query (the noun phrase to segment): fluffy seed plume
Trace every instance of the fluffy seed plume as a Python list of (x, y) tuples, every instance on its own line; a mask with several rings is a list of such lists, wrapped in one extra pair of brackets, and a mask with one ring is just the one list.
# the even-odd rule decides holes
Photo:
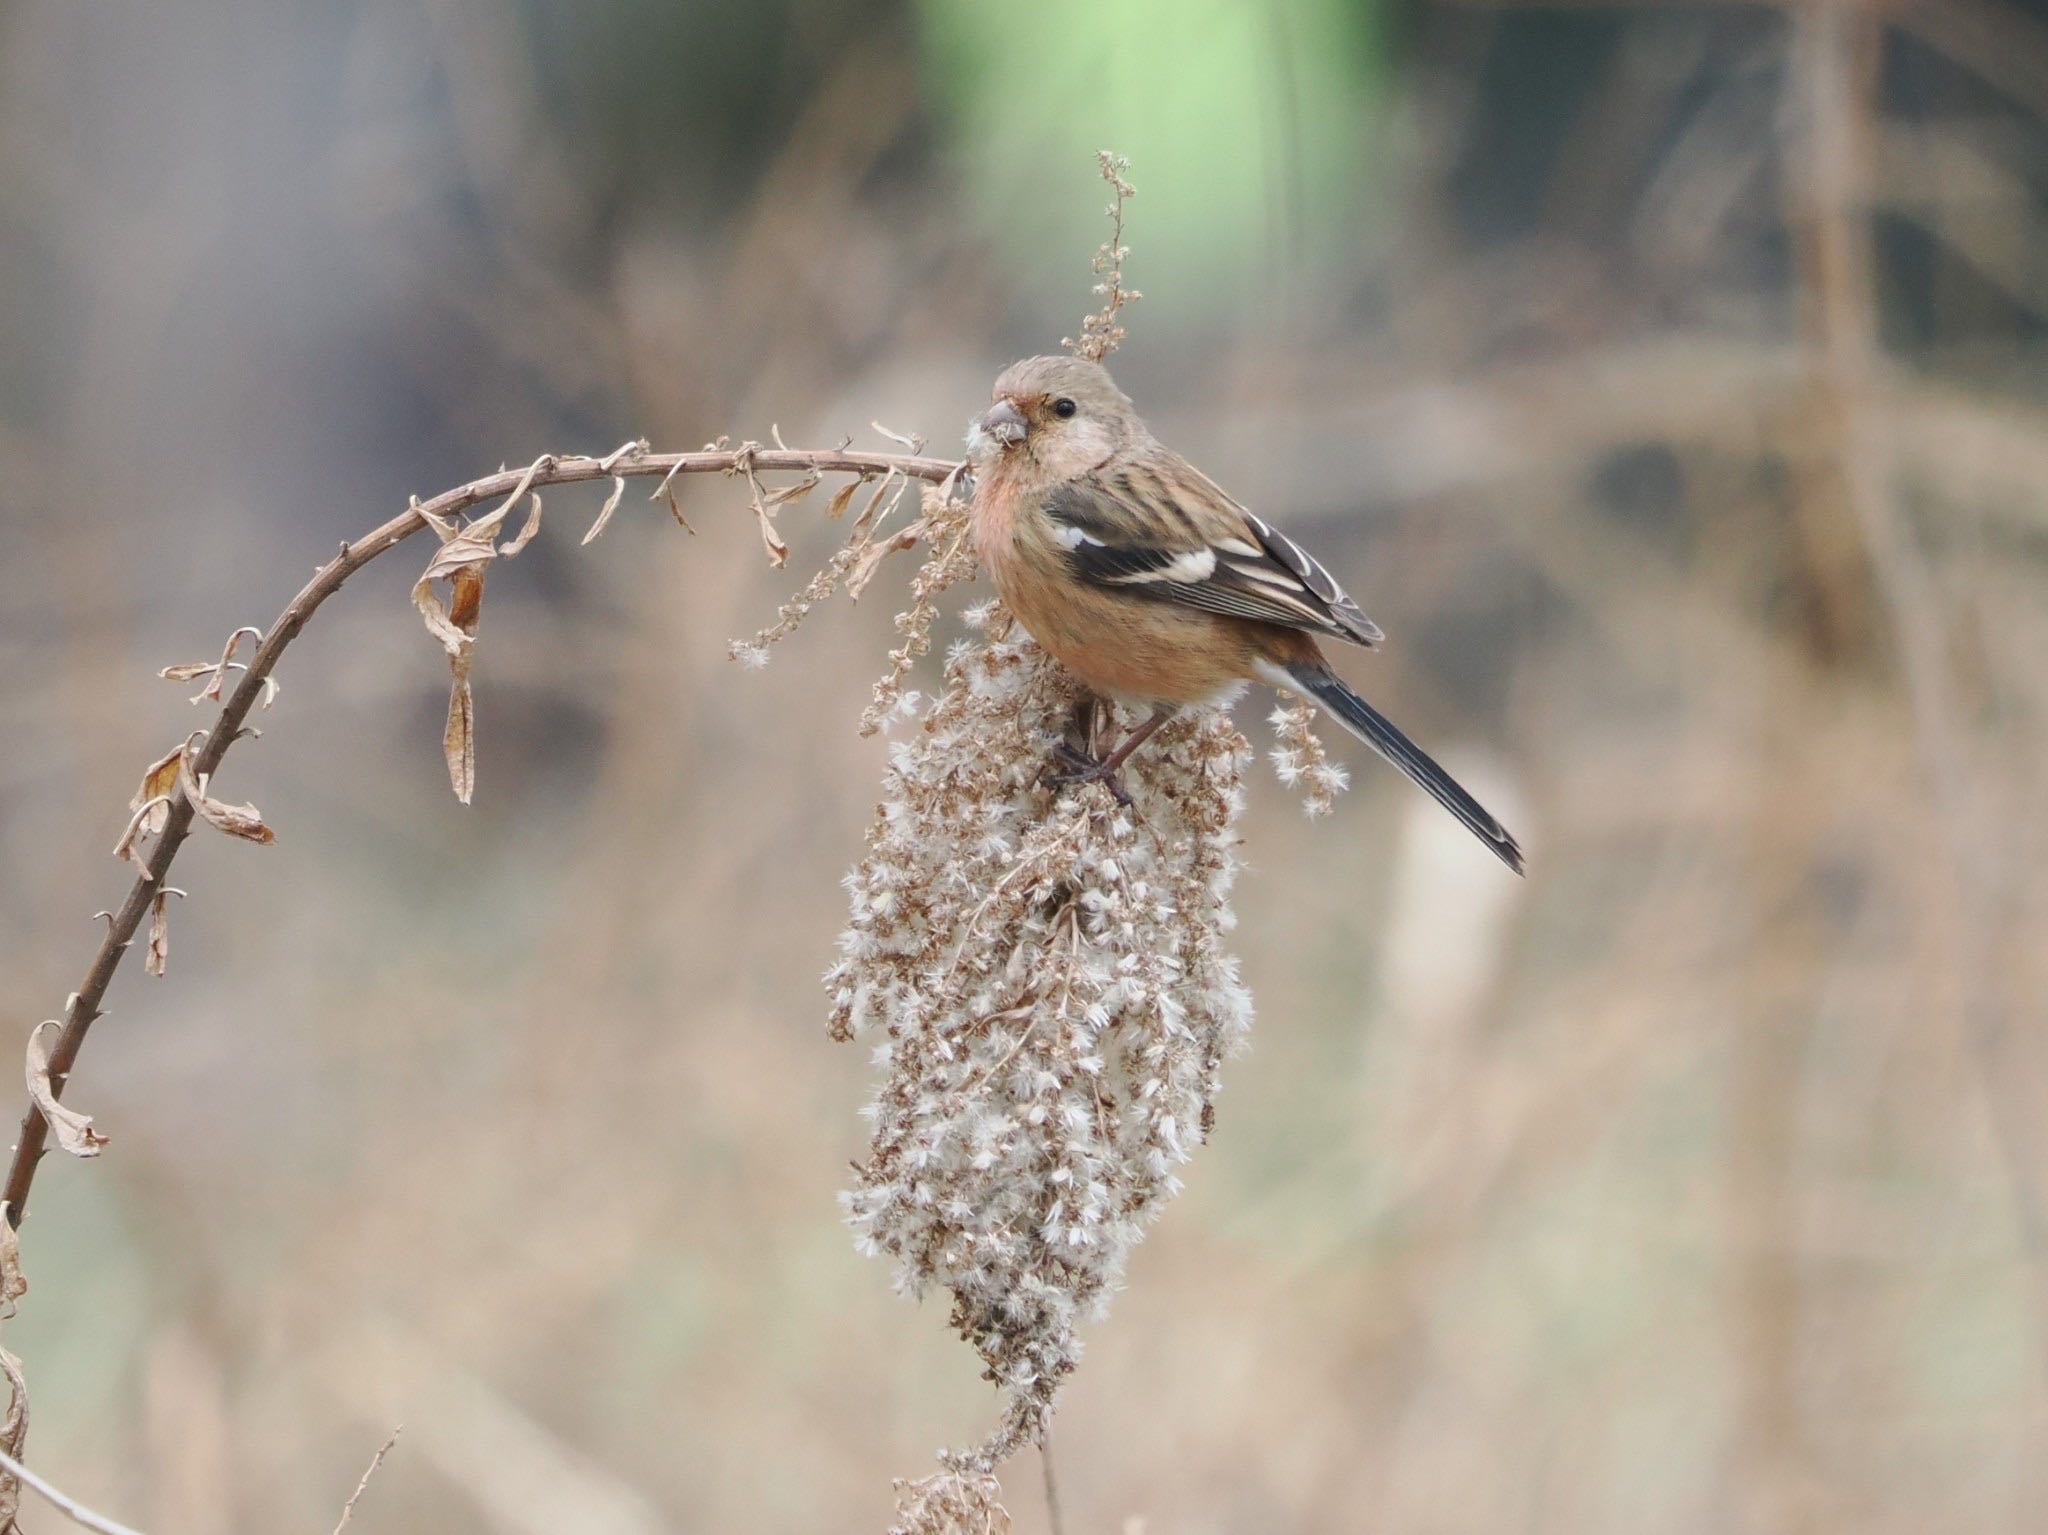
[(956, 1476), (982, 1475), (1041, 1431), (1059, 1385), (1078, 1360), (1077, 1322), (1100, 1315), (1146, 1225), (1180, 1187), (1178, 1171), (1210, 1128), (1220, 1064), (1246, 1036), (1252, 1005), (1226, 946), (1247, 744), (1221, 711), (1193, 711), (1165, 727), (1127, 771), (1128, 810), (1098, 783), (1054, 792), (1043, 781), (1050, 755), (1082, 702), (1075, 685), (993, 604), (967, 615), (978, 633), (951, 656), (944, 692), (894, 751), (866, 857), (848, 878), (852, 917), (828, 980), (835, 1038), (873, 1037), (884, 1078), (868, 1108), (873, 1140), (843, 1203), (861, 1249), (895, 1258), (900, 1286), (915, 1294), (937, 1283), (953, 1293), (952, 1322), (1008, 1397), (1000, 1425), (982, 1446), (942, 1458)]
[(1349, 774), (1344, 767), (1329, 760), (1324, 746), (1312, 728), (1317, 709), (1303, 700), (1289, 699), (1274, 709), (1268, 718), (1275, 735), (1275, 744), (1269, 751), (1269, 759), (1282, 786), (1301, 789), (1304, 814), (1313, 819), (1332, 813), (1335, 797), (1349, 789)]

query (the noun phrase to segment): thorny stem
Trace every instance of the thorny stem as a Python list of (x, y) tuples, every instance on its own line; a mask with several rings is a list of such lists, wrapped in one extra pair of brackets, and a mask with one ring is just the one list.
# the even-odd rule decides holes
[[(961, 467), (946, 459), (846, 450), (797, 450), (751, 446), (667, 455), (633, 449), (601, 458), (575, 454), (480, 478), (412, 507), (339, 550), (291, 600), (265, 634), (190, 765), (195, 781), (216, 773), (284, 651), (322, 603), (356, 571), (423, 529), (429, 514), (446, 519), (522, 488), (689, 473), (747, 473), (753, 471), (841, 472), (870, 477), (893, 473), (937, 483)], [(69, 1003), (49, 1059), (52, 1092), (59, 1097), (93, 1023), (101, 1016), (100, 1003), (192, 826), (193, 803), (181, 794), (173, 797), (162, 829), (125, 901), (109, 920), (108, 929)], [(22, 1121), (4, 1191), (6, 1220), (19, 1228), (36, 1171), (47, 1148), (48, 1124), (32, 1103)]]

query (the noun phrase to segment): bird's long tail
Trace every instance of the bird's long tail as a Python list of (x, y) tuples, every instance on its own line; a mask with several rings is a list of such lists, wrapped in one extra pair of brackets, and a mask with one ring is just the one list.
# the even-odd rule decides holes
[(1341, 723), (1424, 789), (1518, 874), (1523, 873), (1523, 854), (1512, 835), (1430, 756), (1326, 667), (1306, 661), (1280, 667), (1294, 686), (1327, 708)]

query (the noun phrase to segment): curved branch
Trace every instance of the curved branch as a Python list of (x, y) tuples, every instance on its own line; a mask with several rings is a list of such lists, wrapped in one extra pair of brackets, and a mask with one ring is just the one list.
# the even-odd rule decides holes
[[(960, 469), (954, 461), (910, 455), (840, 450), (796, 450), (745, 444), (736, 448), (661, 455), (634, 447), (606, 457), (569, 456), (480, 478), (412, 507), (339, 550), (291, 600), (265, 634), (189, 767), (195, 781), (217, 772), (283, 652), (322, 603), (356, 571), (423, 529), (428, 515), (447, 519), (483, 503), (541, 486), (689, 473), (750, 474), (763, 471), (838, 472), (869, 478), (890, 473), (940, 483)], [(48, 1059), (52, 1090), (59, 1098), (107, 989), (192, 825), (193, 801), (181, 794), (172, 797), (164, 826), (126, 900), (110, 918), (108, 930), (71, 999)], [(48, 1124), (33, 1103), (23, 1118), (3, 1194), (7, 1222), (18, 1229), (40, 1160), (47, 1149)]]

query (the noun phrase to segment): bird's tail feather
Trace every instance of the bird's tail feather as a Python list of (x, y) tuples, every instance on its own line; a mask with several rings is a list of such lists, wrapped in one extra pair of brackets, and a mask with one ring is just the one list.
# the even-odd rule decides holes
[(1283, 667), (1293, 684), (1325, 707), (1346, 727), (1424, 789), (1518, 874), (1523, 872), (1523, 853), (1513, 837), (1479, 802), (1404, 733), (1325, 667), (1304, 663)]

